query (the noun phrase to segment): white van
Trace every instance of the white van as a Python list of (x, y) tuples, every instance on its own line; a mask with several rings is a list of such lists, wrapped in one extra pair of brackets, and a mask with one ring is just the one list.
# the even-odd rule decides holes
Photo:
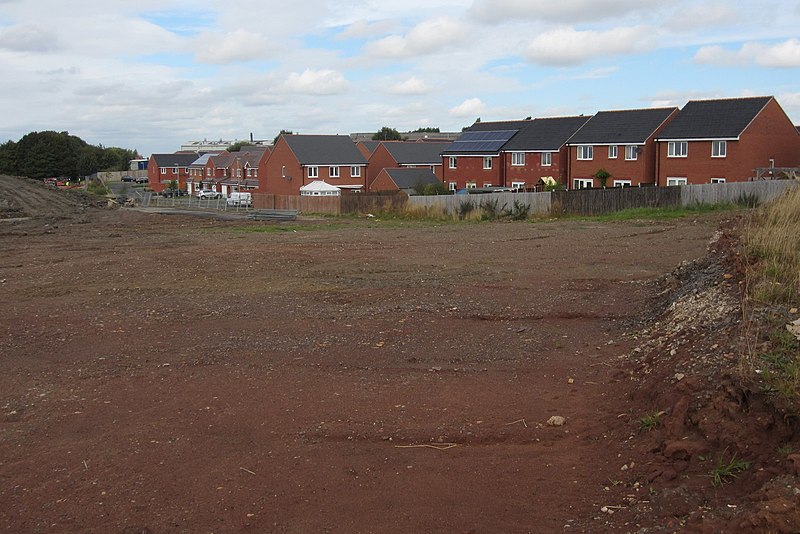
[(249, 192), (232, 192), (227, 199), (227, 206), (252, 207), (252, 194)]

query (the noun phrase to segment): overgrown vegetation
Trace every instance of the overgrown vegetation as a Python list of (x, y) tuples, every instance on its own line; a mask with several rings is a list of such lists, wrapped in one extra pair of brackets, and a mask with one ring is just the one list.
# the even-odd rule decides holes
[(86, 188), (87, 192), (93, 194), (100, 196), (105, 196), (109, 194), (109, 190), (102, 180), (96, 178), (89, 181)]
[(726, 483), (730, 482), (737, 477), (737, 474), (750, 468), (751, 464), (750, 462), (737, 458), (735, 453), (729, 460), (725, 460), (725, 451), (719, 455), (715, 466), (709, 474), (712, 486), (719, 487)]
[(760, 376), (762, 390), (775, 396), (776, 404), (793, 412), (800, 408), (800, 342), (786, 327), (787, 323), (798, 318), (798, 307), (800, 303), (800, 188), (794, 188), (774, 201), (757, 209), (752, 215), (743, 235), (743, 255), (745, 266), (745, 285), (744, 308), (748, 326), (747, 333), (750, 351), (745, 360), (745, 372), (752, 376)]
[(684, 207), (662, 207), (664, 208), (650, 207), (629, 209), (602, 215), (587, 217), (578, 217), (578, 218), (597, 221), (624, 221), (642, 219), (669, 219), (690, 217), (714, 212), (738, 209), (736, 205), (732, 204), (696, 204), (696, 205)]

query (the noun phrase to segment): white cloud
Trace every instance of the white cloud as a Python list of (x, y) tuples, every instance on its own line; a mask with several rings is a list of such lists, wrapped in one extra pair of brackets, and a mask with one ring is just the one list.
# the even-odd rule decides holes
[(316, 95), (330, 95), (342, 93), (347, 89), (349, 85), (343, 74), (337, 71), (331, 70), (315, 70), (307, 69), (302, 73), (291, 73), (284, 84), (284, 89), (290, 92), (303, 94)]
[(740, 14), (731, 2), (714, 1), (707, 3), (699, 3), (683, 6), (675, 12), (666, 22), (666, 26), (677, 32), (683, 32), (705, 28), (734, 24), (739, 20)]
[(4, 49), (16, 52), (25, 52), (44, 53), (56, 50), (59, 46), (59, 38), (55, 33), (43, 27), (33, 24), (21, 24), (0, 29), (0, 49)]
[(648, 51), (654, 47), (652, 40), (652, 30), (644, 27), (626, 27), (616, 28), (604, 31), (578, 31), (570, 27), (565, 27), (552, 30), (539, 35), (529, 45), (525, 53), (526, 58), (535, 63), (542, 65), (555, 66), (576, 65), (598, 57), (617, 55), (642, 53)]
[(200, 34), (194, 41), (197, 50), (196, 54), (197, 60), (204, 63), (223, 64), (241, 61), (248, 61), (262, 58), (267, 55), (270, 49), (266, 39), (261, 35), (253, 33), (243, 29), (238, 29), (228, 33), (214, 33), (208, 32)]
[(450, 110), (450, 115), (454, 117), (471, 117), (478, 116), (486, 110), (486, 105), (478, 98), (472, 98), (465, 101)]
[(709, 64), (721, 66), (745, 66), (751, 64), (756, 64), (762, 67), (773, 68), (795, 68), (800, 67), (800, 40), (793, 38), (771, 46), (753, 42), (743, 44), (739, 50), (729, 50), (720, 46), (708, 46), (700, 48), (696, 53), (694, 57), (695, 62), (703, 64)]
[(464, 23), (448, 18), (440, 18), (425, 21), (416, 26), (406, 36), (393, 35), (367, 44), (366, 49), (369, 55), (382, 58), (406, 58), (431, 54), (452, 45), (458, 44), (468, 38), (470, 33)]
[(420, 95), (429, 93), (431, 89), (424, 81), (414, 76), (394, 85), (389, 85), (388, 89), (390, 93), (398, 95)]
[(644, 2), (636, 0), (482, 0), (476, 0), (470, 11), (473, 17), (484, 22), (493, 23), (516, 20), (522, 18), (571, 23), (593, 21), (617, 17), (639, 11), (650, 11), (662, 4), (666, 4), (666, 0), (651, 0)]
[(345, 39), (354, 39), (371, 38), (389, 32), (394, 24), (390, 21), (384, 21), (372, 22), (362, 19), (351, 24), (335, 37), (340, 40)]

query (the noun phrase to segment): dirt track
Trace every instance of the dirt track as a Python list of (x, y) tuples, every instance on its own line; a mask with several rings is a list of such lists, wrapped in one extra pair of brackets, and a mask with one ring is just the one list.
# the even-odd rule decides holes
[[(652, 281), (683, 261), (703, 256), (717, 220), (617, 224), (584, 222), (440, 225), (383, 221), (305, 223), (285, 232), (253, 232), (259, 225), (151, 215), (119, 210), (43, 227), (32, 222), (0, 223), (0, 528), (10, 531), (156, 532), (252, 532), (602, 531), (601, 506), (620, 502), (632, 489), (612, 484), (629, 460), (621, 443), (635, 427), (615, 363), (633, 344), (623, 333), (658, 290)], [(563, 428), (545, 425), (553, 414), (567, 418)]]

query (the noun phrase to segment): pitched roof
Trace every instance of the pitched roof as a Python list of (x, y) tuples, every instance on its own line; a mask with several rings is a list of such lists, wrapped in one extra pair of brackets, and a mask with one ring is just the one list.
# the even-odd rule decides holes
[(668, 118), (673, 113), (678, 110), (677, 106), (670, 108), (656, 108), (632, 110), (608, 111), (599, 112), (588, 120), (584, 126), (579, 129), (569, 141), (569, 145), (588, 144), (644, 144)]
[(282, 137), (287, 143), (301, 165), (366, 165), (366, 160), (349, 136), (331, 135), (283, 135)]
[(452, 143), (446, 142), (384, 142), (383, 145), (399, 165), (432, 165), (437, 164), (441, 165), (442, 161), (441, 154)]
[(241, 160), (243, 165), (249, 163), (251, 167), (257, 167), (261, 159), (266, 153), (267, 157), (269, 154), (269, 149), (266, 147), (264, 147), (260, 150), (250, 150), (242, 151), (232, 154), (236, 157)]
[(519, 133), (515, 136), (502, 148), (506, 151), (521, 150), (542, 151), (557, 151), (583, 126), (590, 120), (591, 116), (574, 116), (571, 117), (537, 118), (522, 127)]
[(661, 139), (737, 139), (741, 134), (773, 97), (758, 97), (727, 99), (689, 101), (657, 138)]
[(181, 153), (159, 154), (152, 154), (151, 156), (158, 167), (189, 167), (198, 157), (197, 153), (191, 152), (193, 153)]
[(226, 168), (230, 166), (233, 162), (235, 158), (233, 154), (225, 152), (211, 157), (210, 160), (216, 168)]
[(430, 169), (424, 168), (386, 168), (384, 170), (389, 176), (392, 181), (397, 185), (398, 189), (411, 189), (419, 185), (424, 185), (442, 183)]
[(193, 167), (204, 167), (210, 158), (219, 154), (220, 153), (206, 153), (197, 158), (191, 165)]
[(381, 141), (359, 141), (359, 143), (365, 147), (369, 154), (375, 153), (374, 152), (381, 143)]
[(319, 180), (315, 180), (301, 187), (300, 186), (300, 191), (316, 191), (320, 192), (331, 191), (340, 191), (340, 188), (326, 182)]

